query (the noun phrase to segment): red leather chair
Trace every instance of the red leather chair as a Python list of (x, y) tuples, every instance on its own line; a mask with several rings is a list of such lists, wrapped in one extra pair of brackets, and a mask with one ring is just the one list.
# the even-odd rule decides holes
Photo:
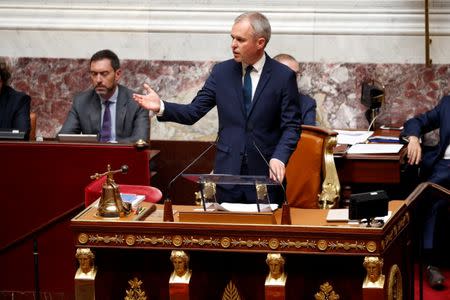
[[(137, 185), (133, 185), (119, 184), (119, 189), (121, 193), (128, 193), (132, 194), (145, 195), (145, 199), (144, 201), (153, 203), (157, 203), (162, 197), (162, 192), (157, 188), (149, 186)], [(85, 187), (85, 206), (87, 207), (101, 196), (102, 187), (106, 180), (106, 176), (104, 176), (96, 180), (95, 180)]]

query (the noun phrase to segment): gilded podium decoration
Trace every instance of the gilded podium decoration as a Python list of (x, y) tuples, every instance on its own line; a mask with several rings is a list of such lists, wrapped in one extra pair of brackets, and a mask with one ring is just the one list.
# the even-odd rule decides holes
[(226, 287), (222, 296), (222, 300), (241, 300), (241, 298), (237, 288), (233, 282), (234, 281), (230, 280)]
[(126, 290), (126, 295), (124, 299), (125, 300), (147, 300), (147, 297), (145, 292), (141, 287), (143, 283), (141, 280), (136, 277), (128, 281), (129, 285), (130, 285), (130, 289)]
[(322, 170), (324, 178), (322, 185), (322, 191), (318, 198), (318, 207), (325, 209), (335, 208), (338, 204), (340, 196), (340, 184), (334, 160), (334, 153), (333, 155), (334, 148), (337, 144), (337, 137), (328, 137), (325, 142), (325, 148), (323, 160), (323, 166)]
[(318, 300), (339, 300), (340, 298), (340, 296), (334, 291), (332, 286), (327, 282), (326, 282), (320, 286), (320, 291), (314, 295), (315, 298), (313, 299)]
[(95, 254), (88, 248), (77, 248), (75, 256), (78, 261), (79, 267), (75, 274), (74, 280), (75, 282), (75, 300), (95, 300), (95, 281), (97, 273), (97, 269), (94, 264)]
[(269, 273), (266, 278), (265, 285), (280, 285), (284, 286), (286, 283), (287, 276), (285, 272), (284, 271), (285, 260), (283, 256), (279, 253), (269, 253), (268, 255), (267, 253), (266, 264), (268, 265), (269, 269)]
[(170, 259), (173, 265), (174, 269), (170, 277), (169, 282), (170, 283), (189, 283), (192, 273), (190, 269), (189, 268), (189, 256), (184, 251), (180, 250), (173, 250), (171, 253)]
[(390, 270), (388, 282), (388, 300), (402, 300), (403, 298), (403, 294), (402, 277), (400, 269), (395, 263), (391, 268)]
[(94, 265), (95, 254), (88, 248), (78, 248), (75, 255), (79, 263), (79, 267), (76, 272), (75, 279), (95, 279), (95, 278), (97, 271), (96, 267)]
[(382, 258), (377, 257), (373, 256), (366, 256), (364, 259), (363, 265), (366, 269), (367, 273), (366, 277), (363, 283), (363, 288), (378, 288), (383, 289), (385, 280), (385, 275), (382, 274), (382, 270), (384, 262)]

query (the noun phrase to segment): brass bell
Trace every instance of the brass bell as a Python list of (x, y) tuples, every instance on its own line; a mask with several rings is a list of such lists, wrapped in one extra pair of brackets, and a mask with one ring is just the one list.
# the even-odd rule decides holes
[(112, 171), (110, 166), (108, 163), (106, 172), (101, 174), (96, 173), (96, 174), (91, 176), (91, 179), (97, 179), (106, 176), (107, 178), (105, 182), (102, 187), (102, 192), (98, 207), (98, 215), (102, 217), (108, 218), (112, 218), (123, 217), (129, 214), (131, 210), (131, 204), (123, 201), (120, 194), (119, 187), (114, 181), (113, 174), (120, 172), (125, 173), (128, 171), (128, 166), (125, 165), (121, 167), (121, 169)]

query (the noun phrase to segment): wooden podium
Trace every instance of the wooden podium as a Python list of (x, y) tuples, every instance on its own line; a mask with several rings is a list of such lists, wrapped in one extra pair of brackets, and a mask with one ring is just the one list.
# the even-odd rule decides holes
[[(246, 299), (265, 299), (265, 281), (269, 270), (266, 260), (267, 253), (281, 253), (285, 259), (285, 270), (288, 275), (285, 288), (285, 299), (326, 299), (338, 294), (340, 299), (361, 300), (378, 300), (373, 293), (365, 293), (363, 285), (367, 272), (363, 265), (365, 257), (372, 256), (382, 258), (384, 262), (381, 272), (385, 275), (387, 281), (381, 291), (383, 297), (401, 290), (406, 300), (412, 297), (413, 275), (413, 266), (410, 235), (410, 213), (404, 201), (391, 201), (389, 207), (392, 215), (382, 228), (368, 228), (338, 222), (326, 223), (327, 210), (291, 208), (292, 225), (280, 225), (281, 211), (275, 213), (276, 224), (255, 224), (196, 222), (179, 222), (179, 213), (192, 211), (195, 207), (174, 205), (174, 222), (162, 222), (163, 213), (161, 204), (152, 215), (141, 221), (134, 221), (136, 216), (113, 220), (95, 218), (95, 208), (89, 207), (71, 221), (76, 247), (89, 248), (95, 253), (98, 271), (96, 282), (96, 298), (108, 299), (113, 297), (124, 296), (131, 278), (136, 277), (143, 282), (147, 299), (169, 299), (169, 280), (173, 267), (169, 258), (171, 250), (182, 250), (189, 254), (192, 274), (189, 284), (190, 299), (221, 299), (225, 296), (239, 295)], [(392, 284), (396, 281), (395, 292)]]

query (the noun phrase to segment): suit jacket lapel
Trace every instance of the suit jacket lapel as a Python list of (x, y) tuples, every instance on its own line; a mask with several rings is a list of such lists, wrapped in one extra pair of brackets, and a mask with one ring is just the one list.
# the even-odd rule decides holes
[(101, 128), (101, 100), (100, 98), (95, 91), (94, 89), (93, 92), (93, 98), (92, 96), (93, 101), (91, 101), (90, 106), (89, 113), (89, 117), (93, 133), (94, 132), (100, 132)]
[(231, 77), (233, 81), (232, 82), (232, 86), (234, 87), (236, 95), (236, 98), (238, 102), (236, 105), (241, 108), (242, 113), (246, 118), (243, 96), (243, 92), (242, 75), (243, 77), (242, 70), (242, 64), (240, 63), (235, 63), (234, 66), (234, 73)]
[(122, 130), (126, 113), (126, 107), (128, 99), (126, 97), (124, 89), (119, 85), (118, 87), (119, 89), (116, 106), (116, 136), (120, 136), (122, 134)]
[(270, 57), (266, 55), (266, 59), (256, 90), (251, 104), (250, 109), (249, 115), (252, 113), (253, 109), (259, 100), (263, 90), (268, 82), (271, 76), (271, 61)]

